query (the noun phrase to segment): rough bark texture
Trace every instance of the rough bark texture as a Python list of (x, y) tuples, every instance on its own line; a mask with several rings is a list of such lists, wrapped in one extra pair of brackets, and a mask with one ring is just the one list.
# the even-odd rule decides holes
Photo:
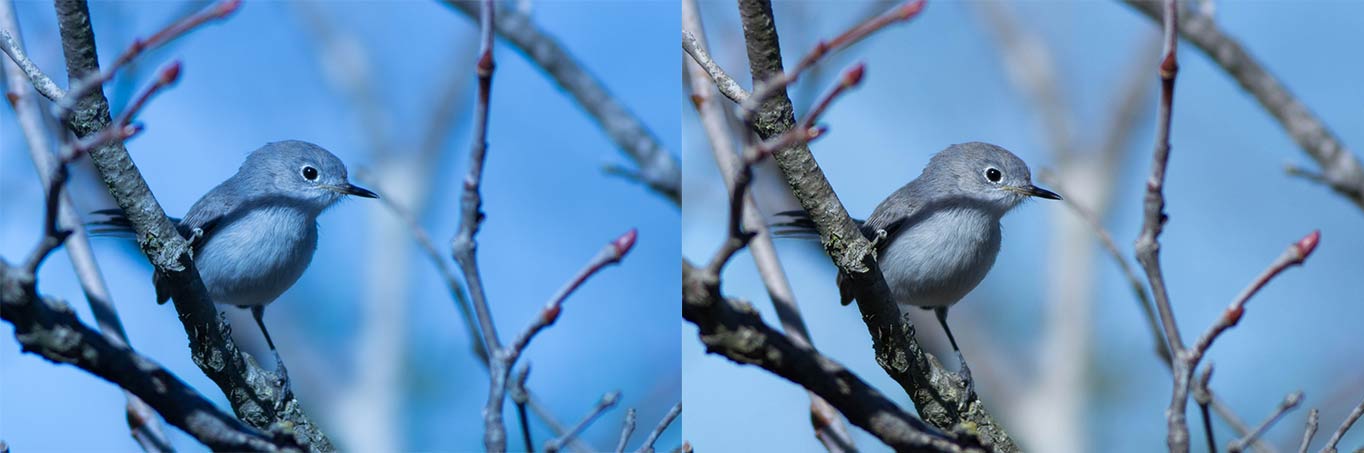
[[(793, 193), (818, 227), (824, 248), (841, 272), (848, 277), (864, 321), (873, 340), (878, 362), (887, 373), (900, 384), (914, 402), (921, 417), (932, 425), (951, 431), (962, 429), (977, 432), (997, 451), (1014, 452), (1020, 449), (975, 396), (971, 398), (965, 411), (957, 414), (954, 402), (966, 387), (920, 348), (914, 336), (914, 326), (902, 315), (893, 300), (871, 252), (871, 244), (857, 228), (819, 168), (807, 146), (801, 145), (777, 151), (774, 156)], [(766, 0), (740, 0), (739, 9), (751, 71), (755, 85), (782, 72), (779, 40), (772, 18), (771, 3)], [(784, 89), (764, 101), (754, 117), (753, 126), (762, 139), (782, 134), (796, 124), (793, 107)]]
[[(230, 336), (230, 328), (209, 299), (190, 255), (188, 243), (177, 231), (155, 198), (121, 142), (115, 142), (92, 149), (89, 156), (111, 195), (132, 224), (140, 247), (171, 292), (175, 307), (189, 337), (193, 360), (224, 392), (238, 417), (255, 428), (289, 430), (306, 439), (303, 443), (310, 449), (327, 452), (334, 449), (327, 437), (302, 411), (297, 401), (290, 394), (276, 411), (277, 389), (274, 376), (258, 366), (237, 348)], [(85, 75), (99, 71), (96, 48), (87, 3), (79, 0), (58, 0), (56, 9), (69, 80), (79, 80)], [(65, 123), (79, 137), (89, 136), (109, 126), (112, 120), (103, 90), (98, 89), (76, 103)]]
[(271, 437), (218, 410), (214, 405), (177, 377), (151, 360), (80, 322), (71, 307), (63, 302), (44, 298), (36, 293), (34, 276), (0, 261), (0, 316), (14, 325), (16, 338), (25, 351), (37, 354), (55, 363), (65, 363), (81, 368), (132, 393), (155, 409), (166, 421), (188, 433), (215, 451), (275, 451), (298, 448), (289, 436)]

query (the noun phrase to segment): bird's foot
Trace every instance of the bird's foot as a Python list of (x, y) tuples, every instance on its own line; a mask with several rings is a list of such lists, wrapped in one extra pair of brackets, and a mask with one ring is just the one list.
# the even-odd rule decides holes
[(878, 229), (874, 235), (871, 239), (869, 248), (870, 247), (873, 258), (877, 258), (878, 243), (888, 237), (887, 231), (883, 229)]
[(276, 363), (276, 384), (277, 390), (276, 395), (275, 408), (276, 412), (283, 412), (288, 401), (293, 398), (291, 386), (286, 366), (278, 352), (271, 350), (274, 354)]
[(958, 393), (957, 410), (959, 414), (964, 414), (967, 410), (971, 401), (976, 397), (974, 382), (968, 365), (962, 354), (958, 351), (957, 355), (959, 360), (959, 371), (956, 373), (958, 378), (962, 381), (965, 389)]

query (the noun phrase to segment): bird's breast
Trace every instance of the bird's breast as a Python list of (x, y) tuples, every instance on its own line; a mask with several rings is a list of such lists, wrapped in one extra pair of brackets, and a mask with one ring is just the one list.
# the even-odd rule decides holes
[(878, 262), (890, 288), (898, 303), (923, 307), (949, 306), (955, 303), (977, 286), (992, 266), (999, 250), (1001, 237), (998, 217), (973, 209), (943, 210), (930, 215), (893, 239), (892, 243), (884, 248), (878, 258)]
[(297, 281), (310, 262), (317, 245), (317, 229), (315, 217), (299, 209), (288, 207), (259, 207), (217, 228), (195, 257), (196, 265), (212, 298), (216, 303), (244, 306), (269, 304)]

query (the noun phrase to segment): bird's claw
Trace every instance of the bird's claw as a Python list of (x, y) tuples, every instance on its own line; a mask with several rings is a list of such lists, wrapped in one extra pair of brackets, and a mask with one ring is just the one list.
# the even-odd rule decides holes
[(276, 362), (276, 375), (277, 397), (275, 403), (275, 408), (276, 412), (281, 412), (284, 410), (288, 400), (292, 399), (292, 390), (287, 370), (280, 356), (277, 351), (273, 351)]
[(959, 366), (959, 370), (956, 375), (963, 383), (965, 389), (958, 393), (957, 409), (959, 414), (965, 413), (969, 407), (970, 403), (976, 396), (973, 379), (969, 367), (966, 362), (963, 355), (958, 352)]

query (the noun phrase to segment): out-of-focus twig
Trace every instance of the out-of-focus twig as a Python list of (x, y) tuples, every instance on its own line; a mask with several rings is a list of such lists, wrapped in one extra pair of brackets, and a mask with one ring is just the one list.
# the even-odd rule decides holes
[(613, 391), (604, 395), (589, 413), (564, 435), (547, 442), (544, 448), (545, 453), (556, 453), (566, 444), (574, 438), (580, 436), (582, 432), (604, 413), (618, 403), (621, 395), (619, 391)]
[[(1241, 87), (1254, 96), (1264, 109), (1278, 120), (1292, 139), (1320, 166), (1322, 178), (1330, 188), (1350, 200), (1357, 206), (1364, 210), (1364, 165), (1327, 126), (1321, 119), (1314, 114), (1236, 40), (1219, 28), (1210, 15), (1190, 14), (1179, 23), (1179, 33), (1205, 53), (1209, 58), (1238, 82)], [(1126, 4), (1155, 21), (1160, 14), (1159, 7), (1153, 2), (1139, 0), (1123, 0)]]
[(1337, 453), (1337, 446), (1344, 436), (1347, 431), (1364, 415), (1364, 399), (1359, 404), (1355, 406), (1348, 416), (1343, 420), (1341, 425), (1336, 429), (1322, 450), (1323, 453)]
[(627, 410), (623, 423), (619, 440), (614, 453), (623, 453), (627, 445), (629, 439), (635, 430), (637, 422), (637, 411), (633, 408)]
[(653, 453), (655, 443), (667, 429), (670, 424), (682, 413), (682, 402), (680, 401), (669, 410), (649, 434), (640, 448), (637, 453)]
[(1296, 407), (1301, 403), (1303, 396), (1302, 391), (1295, 391), (1287, 396), (1270, 416), (1248, 435), (1234, 441), (1228, 446), (1228, 453), (1240, 453), (1251, 443), (1256, 439), (1262, 437), (1265, 432), (1275, 423), (1279, 420), (1289, 411)]
[[(631, 176), (642, 182), (652, 190), (665, 196), (677, 206), (681, 204), (681, 171), (678, 159), (667, 151), (653, 133), (591, 74), (552, 36), (542, 29), (524, 12), (509, 9), (498, 15), (494, 24), (496, 32), (543, 70), (584, 108), (623, 152), (633, 160), (638, 167), (637, 172)], [(441, 0), (447, 5), (470, 17), (477, 17), (478, 10), (474, 2), (454, 0)]]

